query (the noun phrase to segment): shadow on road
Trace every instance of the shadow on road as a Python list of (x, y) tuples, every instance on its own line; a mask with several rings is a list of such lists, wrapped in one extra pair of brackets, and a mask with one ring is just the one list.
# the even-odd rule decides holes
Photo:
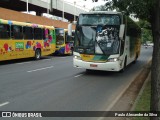
[[(10, 60), (0, 61), (0, 65), (6, 65), (18, 63), (28, 62), (37, 61), (33, 58), (21, 58), (23, 59), (18, 59)], [(49, 56), (44, 56), (46, 57), (41, 57), (41, 59), (40, 60), (36, 60), (39, 61), (46, 59), (49, 59), (51, 57)]]

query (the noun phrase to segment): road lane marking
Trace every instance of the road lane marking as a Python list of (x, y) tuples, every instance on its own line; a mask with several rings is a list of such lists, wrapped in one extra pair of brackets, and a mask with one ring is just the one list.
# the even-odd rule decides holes
[(8, 104), (9, 104), (9, 102), (5, 102), (1, 104), (0, 103), (0, 107), (4, 106)]
[(15, 63), (18, 64), (27, 64), (32, 62), (23, 62), (21, 63)]
[(27, 71), (28, 72), (33, 72), (42, 70), (49, 69), (53, 68), (53, 66), (48, 67), (42, 68), (41, 68), (33, 70)]
[(80, 74), (75, 76), (73, 76), (77, 78), (78, 77), (82, 76), (84, 74)]
[(45, 59), (42, 61), (48, 61), (53, 59)]

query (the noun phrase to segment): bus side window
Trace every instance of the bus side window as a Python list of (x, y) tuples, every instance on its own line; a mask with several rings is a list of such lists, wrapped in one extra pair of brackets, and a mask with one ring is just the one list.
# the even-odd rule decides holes
[(42, 29), (42, 39), (45, 40), (45, 29)]
[(69, 41), (68, 32), (65, 32), (65, 43), (68, 43)]
[(9, 39), (10, 37), (10, 26), (7, 24), (0, 24), (0, 39)]
[(45, 37), (43, 37), (45, 42), (47, 39), (48, 41), (49, 35), (49, 29), (44, 29), (44, 34), (43, 32), (44, 36)]
[(22, 26), (12, 25), (11, 28), (11, 33), (12, 39), (23, 39), (23, 30)]
[(54, 33), (52, 35), (53, 39), (54, 40), (56, 36), (55, 35), (55, 30), (51, 31)]
[(31, 27), (24, 26), (26, 27), (23, 27), (24, 39), (26, 40), (30, 40), (28, 39), (33, 40), (33, 28)]
[(42, 35), (42, 29), (40, 28), (34, 28), (34, 39), (37, 40), (42, 40), (43, 36)]

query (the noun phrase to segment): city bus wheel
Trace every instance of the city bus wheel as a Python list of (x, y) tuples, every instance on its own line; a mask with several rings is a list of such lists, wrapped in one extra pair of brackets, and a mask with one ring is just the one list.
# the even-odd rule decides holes
[(41, 58), (41, 53), (40, 49), (36, 49), (35, 54), (35, 59), (38, 60)]
[(86, 68), (86, 72), (89, 73), (93, 72), (95, 70), (87, 69)]
[(71, 51), (70, 55), (73, 55), (73, 48), (71, 48)]

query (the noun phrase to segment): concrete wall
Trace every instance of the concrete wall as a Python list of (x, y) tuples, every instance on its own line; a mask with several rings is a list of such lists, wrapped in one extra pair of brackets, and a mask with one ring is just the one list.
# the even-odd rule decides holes
[[(74, 15), (78, 16), (81, 12), (82, 13), (86, 12), (84, 9), (76, 7), (75, 9), (75, 6), (73, 4), (69, 4), (65, 2), (64, 3), (64, 12)], [(31, 4), (33, 4), (47, 9), (49, 5), (49, 9), (50, 7), (50, 3), (47, 2), (47, 0), (29, 0), (27, 1)], [(58, 10), (63, 11), (63, 0), (52, 0), (52, 5), (53, 9), (57, 9)], [(27, 0), (20, 0), (26, 2)]]
[[(44, 17), (36, 16), (23, 13), (18, 12), (16, 11), (5, 9), (0, 7), (0, 19), (12, 20), (16, 21), (25, 22), (29, 22), (43, 25), (47, 25), (61, 28), (65, 28), (67, 29), (68, 27), (69, 22), (68, 24), (68, 22), (64, 22), (56, 20), (52, 20)], [(75, 29), (75, 27), (76, 26), (72, 25), (72, 29)]]

